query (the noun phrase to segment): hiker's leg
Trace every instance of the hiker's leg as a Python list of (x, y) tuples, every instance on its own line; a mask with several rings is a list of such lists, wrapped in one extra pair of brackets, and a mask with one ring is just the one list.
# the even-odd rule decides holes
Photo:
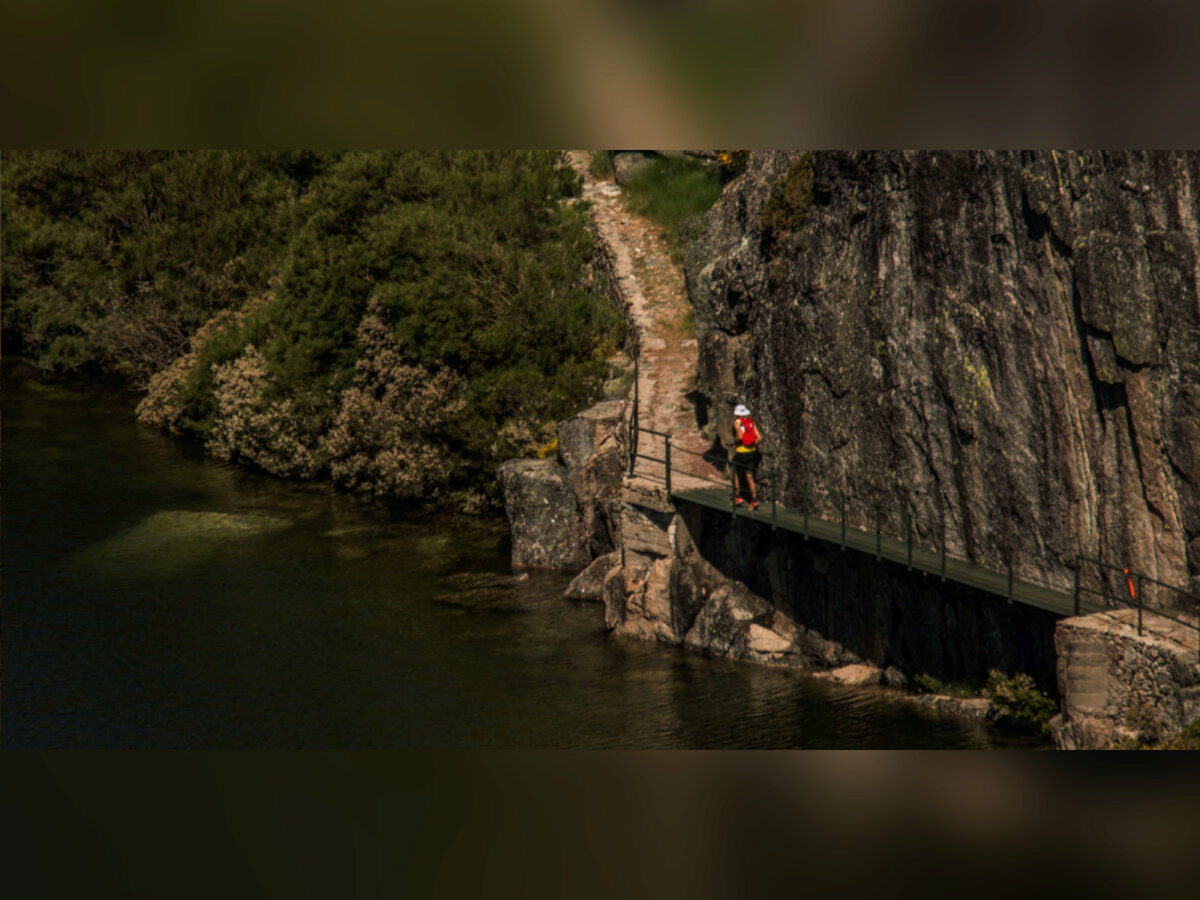
[(750, 458), (746, 459), (747, 475), (751, 493), (750, 500), (752, 505), (757, 505), (757, 486), (756, 479), (757, 471), (761, 457), (759, 451), (756, 450), (746, 455)]

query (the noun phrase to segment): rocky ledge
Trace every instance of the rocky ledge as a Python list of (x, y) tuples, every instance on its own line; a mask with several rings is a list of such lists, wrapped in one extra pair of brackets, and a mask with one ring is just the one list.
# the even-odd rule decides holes
[(1066, 749), (1100, 749), (1134, 740), (1152, 744), (1175, 737), (1185, 726), (1200, 717), (1200, 669), (1195, 630), (1157, 615), (1145, 614), (1141, 637), (1137, 632), (1137, 610), (1121, 609), (1059, 621), (1056, 636), (1061, 714), (1050, 723), (1056, 745)]

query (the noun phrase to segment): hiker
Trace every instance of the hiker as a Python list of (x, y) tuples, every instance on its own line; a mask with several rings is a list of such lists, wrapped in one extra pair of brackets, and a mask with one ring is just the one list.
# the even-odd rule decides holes
[(748, 501), (748, 509), (753, 510), (759, 505), (755, 475), (761, 458), (759, 444), (762, 435), (751, 417), (750, 411), (744, 404), (738, 404), (734, 409), (734, 421), (733, 426), (735, 441), (732, 463), (735, 480), (735, 496), (733, 502), (736, 507)]

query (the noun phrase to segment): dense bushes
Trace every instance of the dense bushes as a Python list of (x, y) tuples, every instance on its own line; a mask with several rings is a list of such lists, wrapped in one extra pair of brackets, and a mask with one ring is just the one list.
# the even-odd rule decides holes
[(984, 693), (997, 715), (1043, 728), (1058, 710), (1058, 704), (1039, 689), (1030, 674), (1019, 672), (1011, 676), (993, 668), (989, 673)]
[(141, 384), (186, 348), (188, 335), (222, 309), (235, 308), (265, 287), (270, 274), (277, 271), (296, 216), (296, 200), (330, 156), (300, 153), (193, 152), (189, 153), (109, 152), (12, 152), (3, 155), (3, 325), (6, 350), (18, 350), (44, 369), (67, 370), (89, 367), (113, 370)]
[(606, 374), (605, 358), (623, 340), (621, 318), (586, 285), (592, 241), (585, 207), (567, 201), (579, 194), (578, 178), (555, 152), (357, 153), (331, 154), (13, 154), (5, 169), (5, 336), (43, 368), (106, 367), (150, 383), (139, 413), (144, 421), (204, 440), (213, 452), (282, 474), (306, 477), (325, 472), (350, 487), (393, 496), (422, 497), (456, 492), (464, 505), (479, 504), (495, 461), (535, 451), (549, 439), (552, 424), (590, 402)]

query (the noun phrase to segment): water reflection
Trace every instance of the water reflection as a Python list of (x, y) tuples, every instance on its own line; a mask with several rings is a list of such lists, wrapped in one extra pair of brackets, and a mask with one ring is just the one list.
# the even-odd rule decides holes
[(504, 519), (406, 513), (320, 485), (279, 481), (202, 457), (196, 450), (134, 424), (131, 397), (5, 377), (4, 390), (5, 743), (7, 747), (450, 748), (983, 747), (999, 738), (978, 726), (938, 716), (874, 690), (840, 688), (790, 671), (741, 664), (606, 634), (599, 605), (564, 600), (565, 576), (511, 573)]

